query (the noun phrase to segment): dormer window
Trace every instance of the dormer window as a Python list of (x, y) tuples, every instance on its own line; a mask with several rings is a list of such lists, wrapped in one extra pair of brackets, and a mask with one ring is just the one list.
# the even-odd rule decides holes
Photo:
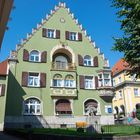
[(33, 50), (33, 51), (30, 52), (29, 60), (33, 62), (39, 62), (40, 60), (40, 56), (38, 51)]

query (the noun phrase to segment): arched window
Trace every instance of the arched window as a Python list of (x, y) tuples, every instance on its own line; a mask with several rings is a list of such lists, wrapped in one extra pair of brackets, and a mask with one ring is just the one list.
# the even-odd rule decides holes
[(27, 115), (40, 115), (41, 113), (41, 103), (38, 99), (34, 98), (30, 98), (24, 101), (24, 114)]
[(63, 80), (61, 75), (60, 74), (56, 74), (55, 76), (54, 74), (53, 81), (53, 86), (56, 87), (62, 87), (63, 85)]
[(92, 56), (86, 55), (84, 58), (84, 65), (87, 66), (93, 66), (93, 61), (91, 57)]
[(72, 114), (71, 105), (70, 101), (66, 99), (60, 99), (56, 102), (55, 106), (55, 110), (57, 115), (65, 114), (69, 115), (67, 114)]
[(39, 52), (35, 50), (34, 50), (30, 52), (29, 60), (35, 62), (39, 62), (40, 60)]
[(60, 55), (56, 57), (54, 61), (55, 61), (55, 67), (58, 69), (67, 69), (68, 67), (68, 61), (66, 57), (62, 55)]
[(97, 114), (98, 106), (98, 102), (97, 101), (93, 99), (91, 99), (87, 100), (84, 104), (84, 108), (85, 114), (91, 116), (95, 116)]
[(67, 75), (65, 78), (65, 87), (74, 88), (75, 86), (75, 81), (73, 76), (71, 75)]

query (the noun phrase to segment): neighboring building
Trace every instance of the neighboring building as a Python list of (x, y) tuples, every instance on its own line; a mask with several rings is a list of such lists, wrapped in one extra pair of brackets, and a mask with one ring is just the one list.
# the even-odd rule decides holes
[(113, 105), (114, 113), (117, 119), (118, 115), (122, 118), (126, 117), (134, 114), (132, 113), (136, 111), (136, 107), (138, 107), (140, 103), (140, 79), (135, 77), (137, 76), (135, 75), (128, 75), (128, 72), (130, 69), (127, 62), (126, 62), (122, 59), (120, 59), (114, 66), (112, 69), (113, 83), (113, 84), (115, 91), (115, 95), (113, 99)]
[(9, 59), (9, 69), (10, 67), (8, 82), (5, 123), (5, 127), (20, 127), (32, 125), (34, 127), (45, 127), (52, 126), (61, 127), (61, 124), (69, 126), (71, 124), (75, 125), (76, 122), (85, 121), (88, 123), (109, 124), (113, 124), (114, 120), (112, 112), (112, 100), (113, 96), (111, 78), (111, 71), (109, 68), (108, 60), (104, 59), (103, 54), (100, 54), (99, 49), (95, 47), (95, 43), (92, 43), (90, 37), (87, 37), (86, 32), (82, 29), (82, 25), (79, 25), (78, 22), (66, 7), (65, 3), (59, 3), (59, 6), (55, 6), (55, 10), (51, 10), (51, 14), (46, 16), (46, 19), (42, 19), (41, 24), (37, 24), (37, 28), (33, 29), (32, 33), (27, 35), (27, 38), (22, 41), (22, 43), (17, 46), (17, 50), (13, 51)]
[(7, 25), (9, 18), (10, 12), (12, 8), (13, 4), (13, 0), (0, 0), (0, 47), (1, 49), (2, 42), (4, 35), (6, 28), (7, 30)]
[(0, 63), (0, 130), (4, 129), (3, 128), (4, 118), (5, 110), (6, 96), (6, 91), (7, 87), (6, 84), (7, 86), (8, 74), (8, 60), (6, 60)]

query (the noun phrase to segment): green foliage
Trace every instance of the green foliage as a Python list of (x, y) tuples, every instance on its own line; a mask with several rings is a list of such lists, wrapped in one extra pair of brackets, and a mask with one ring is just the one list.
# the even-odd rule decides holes
[(140, 121), (140, 109), (137, 109), (136, 112), (136, 116)]
[(132, 74), (136, 73), (138, 77), (139, 74), (140, 76), (140, 0), (112, 0), (112, 6), (118, 9), (117, 16), (120, 20), (119, 21), (121, 24), (121, 28), (120, 28), (123, 32), (123, 36), (119, 38), (114, 38), (115, 42), (114, 46), (112, 49), (116, 51), (123, 52), (125, 61), (129, 63), (131, 69), (133, 69), (129, 72)]

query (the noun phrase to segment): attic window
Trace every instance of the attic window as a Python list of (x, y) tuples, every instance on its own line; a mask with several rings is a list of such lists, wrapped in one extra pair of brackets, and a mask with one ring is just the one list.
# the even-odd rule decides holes
[(82, 41), (82, 33), (76, 32), (72, 32), (66, 31), (65, 34), (67, 40), (74, 41)]

